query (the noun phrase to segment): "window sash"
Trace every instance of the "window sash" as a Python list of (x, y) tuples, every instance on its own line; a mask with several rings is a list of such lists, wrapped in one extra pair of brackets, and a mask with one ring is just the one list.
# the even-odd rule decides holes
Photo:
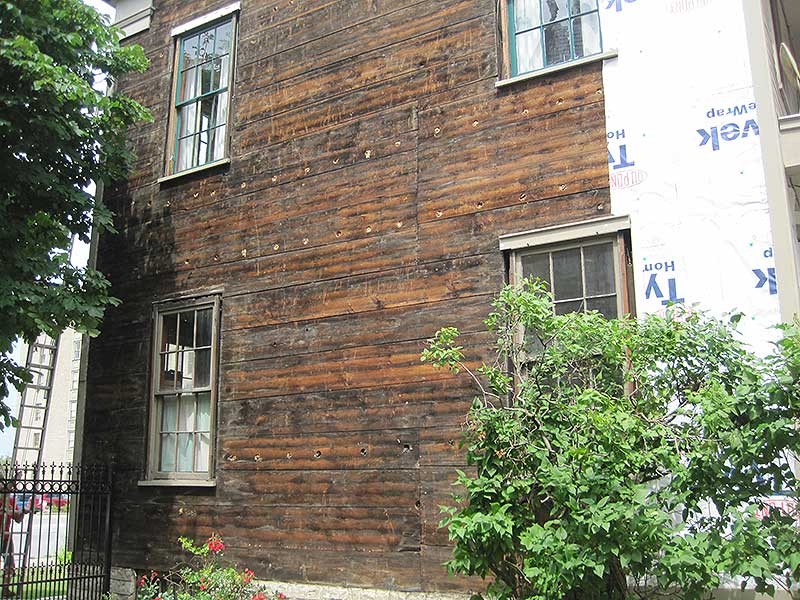
[[(174, 41), (175, 55), (173, 69), (173, 92), (167, 148), (166, 175), (172, 175), (214, 163), (229, 155), (230, 113), (238, 22), (236, 12), (182, 33)], [(218, 54), (212, 53), (210, 58), (184, 68), (185, 44), (192, 39), (214, 30), (227, 23), (231, 23), (230, 44), (227, 53)], [(227, 60), (227, 75), (219, 79), (218, 86), (203, 92), (201, 69), (203, 65), (212, 65), (219, 60), (221, 65)], [(225, 97), (224, 120), (216, 121), (218, 116), (217, 103), (212, 101), (212, 119), (206, 126), (202, 126), (202, 112), (200, 108), (202, 101)], [(191, 133), (181, 135), (183, 123), (182, 109), (192, 104), (197, 104), (194, 114), (194, 122), (191, 126)], [(187, 73), (195, 77), (192, 94), (181, 100), (181, 89)], [(183, 146), (183, 155), (181, 141), (192, 140)], [(215, 38), (214, 51), (217, 42)]]
[[(515, 76), (535, 71), (560, 64), (565, 64), (582, 57), (602, 53), (603, 48), (602, 27), (599, 27), (600, 21), (599, 0), (595, 1), (595, 9), (573, 12), (571, 1), (566, 1), (567, 14), (561, 18), (546, 22), (544, 18), (543, 0), (537, 0), (539, 11), (538, 25), (522, 29), (517, 29), (515, 11), (516, 2), (525, 0), (508, 0), (505, 6), (506, 10), (507, 50), (507, 57), (509, 64), (510, 75)], [(595, 14), (598, 21), (599, 47), (598, 51), (578, 57), (576, 56), (574, 23), (576, 19), (587, 17)], [(545, 30), (547, 26), (560, 23), (567, 24), (570, 55), (566, 60), (558, 62), (548, 62)], [(539, 31), (539, 47), (541, 51), (541, 66), (534, 69), (519, 72), (518, 37), (522, 35), (537, 30)]]
[[(149, 419), (149, 437), (147, 467), (147, 479), (198, 480), (209, 480), (213, 476), (216, 435), (216, 427), (219, 332), (220, 299), (216, 296), (212, 298), (201, 298), (169, 303), (156, 306), (153, 311), (154, 331), (152, 357), (152, 370)], [(194, 352), (199, 349), (210, 349), (209, 384), (201, 386), (192, 386), (180, 389), (161, 389), (160, 381), (164, 355), (170, 352), (161, 351), (164, 347), (164, 318), (192, 311), (193, 315), (192, 346), (176, 352)], [(180, 414), (176, 414), (176, 431), (163, 430), (164, 404), (168, 397), (174, 397), (179, 404), (181, 397), (192, 397), (194, 409), (193, 430), (178, 431)], [(192, 470), (178, 471), (178, 434), (185, 435), (190, 434), (192, 441)], [(197, 325), (197, 313), (206, 309), (211, 309), (211, 343), (195, 346), (198, 340)], [(166, 434), (175, 434), (174, 470), (162, 470), (162, 436)], [(200, 397), (205, 394), (209, 396), (208, 421), (207, 427), (198, 428)], [(202, 459), (198, 458), (197, 446), (200, 435), (207, 435), (207, 452)], [(175, 333), (176, 337), (180, 335), (180, 316)], [(204, 464), (206, 468), (198, 471), (197, 466)]]

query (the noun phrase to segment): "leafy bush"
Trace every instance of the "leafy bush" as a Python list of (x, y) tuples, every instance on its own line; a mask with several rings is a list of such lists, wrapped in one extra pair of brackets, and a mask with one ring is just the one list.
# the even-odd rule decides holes
[(213, 535), (199, 547), (190, 539), (183, 537), (179, 538), (180, 546), (192, 555), (190, 563), (179, 567), (164, 576), (153, 571), (148, 575), (142, 575), (137, 582), (137, 600), (286, 600), (286, 596), (279, 592), (267, 593), (263, 587), (253, 583), (254, 572), (248, 569), (238, 570), (231, 566), (224, 566), (220, 561), (225, 545), (219, 535)]
[(554, 315), (552, 301), (540, 282), (527, 281), (520, 287), (506, 287), (495, 301), (486, 324), (497, 336), (497, 360), (474, 371), (468, 369), (454, 328), (440, 329), (421, 358), (456, 372), (467, 370), (480, 390), (466, 422), (464, 438), (469, 473), (459, 471), (457, 482), (466, 490), (455, 506), (443, 507), (454, 550), (449, 571), (492, 578), (486, 594), (502, 600), (617, 599), (673, 596), (692, 600), (705, 597), (726, 576), (752, 581), (759, 591), (773, 592), (775, 584), (788, 589), (800, 576), (800, 554), (796, 515), (774, 510), (764, 517), (764, 498), (781, 489), (796, 493), (797, 481), (790, 465), (800, 445), (797, 423), (800, 415), (800, 330), (787, 325), (773, 355), (762, 359), (749, 352), (734, 330), (737, 316), (729, 324), (697, 311), (673, 306), (662, 316), (608, 320), (597, 312)]

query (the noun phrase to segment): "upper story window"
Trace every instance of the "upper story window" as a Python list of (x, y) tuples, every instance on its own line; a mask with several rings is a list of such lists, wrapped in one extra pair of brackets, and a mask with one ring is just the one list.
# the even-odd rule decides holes
[(603, 52), (597, 0), (506, 0), (508, 41), (507, 55), (511, 76), (521, 75)]
[(173, 107), (167, 156), (167, 175), (176, 174), (219, 162), (228, 157), (229, 120), (236, 33), (236, 16), (232, 11), (220, 18), (216, 13), (209, 16), (213, 21), (201, 18), (188, 25), (198, 25), (185, 32), (186, 27), (178, 28), (178, 34), (173, 31), (176, 47)]

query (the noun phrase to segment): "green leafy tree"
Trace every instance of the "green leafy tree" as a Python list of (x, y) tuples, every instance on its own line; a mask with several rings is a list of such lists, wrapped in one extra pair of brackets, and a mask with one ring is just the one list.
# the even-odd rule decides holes
[(9, 383), (21, 390), (30, 375), (9, 357), (13, 342), (19, 337), (31, 342), (41, 331), (55, 337), (68, 326), (90, 334), (96, 333), (105, 306), (115, 301), (109, 294), (109, 284), (102, 274), (91, 268), (71, 267), (68, 252), (74, 236), (88, 243), (92, 226), (110, 228), (110, 212), (86, 191), (90, 183), (122, 178), (132, 158), (123, 138), (129, 125), (150, 117), (143, 107), (123, 95), (108, 96), (93, 87), (101, 72), (112, 82), (123, 73), (145, 70), (147, 61), (140, 47), (120, 47), (118, 32), (107, 24), (105, 18), (79, 0), (0, 0), (0, 228), (0, 428), (10, 423), (9, 409), (3, 400), (9, 393)]
[(597, 312), (554, 315), (552, 302), (539, 282), (527, 282), (521, 287), (506, 287), (496, 300), (486, 325), (497, 335), (497, 360), (473, 372), (465, 366), (464, 349), (457, 345), (457, 330), (442, 328), (423, 353), (423, 359), (456, 372), (466, 369), (481, 388), (465, 425), (466, 458), (473, 470), (458, 473), (458, 483), (466, 491), (455, 506), (443, 507), (455, 555), (447, 566), (453, 572), (492, 578), (487, 595), (505, 600), (620, 599), (653, 597), (706, 598), (725, 576), (752, 582), (759, 590), (771, 592), (778, 586), (788, 589), (800, 578), (800, 551), (796, 515), (774, 510), (763, 518), (764, 499), (778, 490), (797, 490), (797, 481), (790, 465), (800, 445), (797, 423), (800, 416), (800, 330), (788, 326), (773, 355), (762, 359), (749, 352), (730, 324), (689, 309), (673, 306), (665, 316), (608, 320)]

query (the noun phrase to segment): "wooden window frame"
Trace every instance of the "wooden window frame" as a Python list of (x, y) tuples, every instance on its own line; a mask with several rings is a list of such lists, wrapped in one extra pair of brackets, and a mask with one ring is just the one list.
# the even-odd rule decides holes
[[(173, 52), (170, 109), (165, 153), (164, 176), (159, 181), (167, 180), (207, 169), (230, 162), (231, 129), (232, 117), (232, 104), (239, 19), (239, 2), (199, 18), (195, 19), (183, 26), (177, 27), (171, 31)], [(231, 22), (231, 44), (229, 52), (229, 63), (228, 78), (225, 86), (211, 92), (193, 97), (192, 100), (198, 100), (204, 97), (211, 97), (227, 92), (228, 96), (227, 101), (226, 118), (222, 157), (180, 170), (177, 170), (179, 113), (179, 108), (189, 102), (180, 100), (180, 80), (182, 64), (182, 43), (194, 35), (214, 28), (226, 22)]]
[[(603, 0), (596, 0), (595, 9), (572, 14), (569, 0), (567, 0), (567, 16), (554, 22), (566, 22), (569, 31), (570, 59), (559, 63), (547, 64), (546, 59), (546, 48), (544, 36), (544, 28), (547, 23), (544, 22), (542, 4), (548, 0), (538, 0), (540, 9), (540, 22), (539, 26), (530, 30), (541, 29), (542, 67), (528, 71), (519, 72), (517, 68), (516, 31), (514, 12), (514, 3), (521, 0), (496, 0), (498, 9), (499, 33), (500, 50), (499, 55), (501, 59), (499, 67), (501, 81), (514, 80), (551, 72), (600, 59), (614, 57), (617, 53), (604, 50), (600, 5)], [(592, 14), (596, 14), (598, 19), (600, 48), (598, 52), (579, 57), (575, 57), (575, 37), (572, 23), (573, 19)]]
[[(211, 295), (158, 303), (153, 307), (153, 330), (151, 356), (151, 372), (148, 408), (148, 437), (145, 481), (139, 481), (140, 485), (203, 485), (214, 484), (217, 427), (218, 379), (218, 366), (220, 342), (220, 316), (221, 300), (219, 295)], [(209, 429), (208, 472), (159, 471), (161, 428), (161, 404), (158, 397), (172, 395), (166, 391), (162, 392), (158, 389), (163, 321), (164, 316), (175, 314), (189, 310), (197, 311), (207, 308), (212, 308), (210, 373), (208, 386), (194, 387), (189, 390), (174, 390), (175, 395), (184, 391), (190, 393), (210, 392)]]

